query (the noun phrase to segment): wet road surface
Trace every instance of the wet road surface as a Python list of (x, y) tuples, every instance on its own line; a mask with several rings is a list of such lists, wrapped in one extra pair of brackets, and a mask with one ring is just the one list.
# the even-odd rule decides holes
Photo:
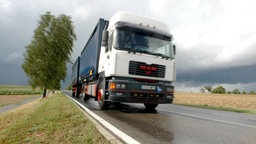
[(96, 114), (104, 119), (125, 133), (141, 143), (150, 144), (162, 143), (187, 144), (187, 143), (194, 144), (206, 143), (213, 144), (219, 143), (228, 144), (239, 144), (243, 143), (248, 144), (256, 144), (256, 115), (248, 114), (239, 114), (239, 113), (211, 110), (181, 106), (171, 104), (159, 105), (155, 111), (148, 111), (144, 109), (144, 105), (138, 104), (121, 104), (113, 105), (110, 110), (104, 111), (99, 110), (98, 103), (91, 99), (87, 102), (79, 101)]

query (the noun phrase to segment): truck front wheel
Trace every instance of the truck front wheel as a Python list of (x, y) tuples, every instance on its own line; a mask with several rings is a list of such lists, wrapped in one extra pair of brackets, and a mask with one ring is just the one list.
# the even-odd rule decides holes
[(100, 84), (97, 92), (98, 102), (101, 110), (104, 110), (109, 109), (109, 104), (106, 100), (105, 102), (105, 89), (104, 85), (105, 85), (103, 80)]

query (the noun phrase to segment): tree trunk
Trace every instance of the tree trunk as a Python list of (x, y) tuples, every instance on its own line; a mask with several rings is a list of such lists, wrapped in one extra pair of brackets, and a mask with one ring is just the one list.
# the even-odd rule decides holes
[(47, 90), (45, 86), (43, 89), (43, 97), (41, 98), (45, 98), (46, 96)]

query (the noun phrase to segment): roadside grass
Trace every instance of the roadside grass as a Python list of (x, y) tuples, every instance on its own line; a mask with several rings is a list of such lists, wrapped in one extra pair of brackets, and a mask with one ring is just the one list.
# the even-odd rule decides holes
[(181, 105), (191, 106), (196, 107), (211, 109), (229, 111), (243, 113), (256, 114), (256, 95), (232, 94), (213, 94), (193, 93), (188, 93), (177, 92), (175, 95), (174, 104)]
[(10, 112), (0, 115), (0, 143), (90, 143), (88, 144), (97, 143), (109, 143), (98, 131), (91, 121), (79, 110), (75, 104), (70, 101), (67, 97), (60, 93), (56, 93), (47, 97), (48, 98), (38, 100), (28, 104), (20, 108)]

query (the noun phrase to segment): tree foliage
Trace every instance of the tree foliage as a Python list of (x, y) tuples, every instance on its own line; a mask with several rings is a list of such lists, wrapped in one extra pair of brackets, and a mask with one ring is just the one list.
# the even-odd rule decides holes
[(74, 30), (73, 22), (71, 21), (71, 17), (67, 16), (63, 14), (56, 17), (49, 12), (46, 12), (43, 16), (42, 14), (38, 23), (38, 27), (34, 30), (34, 34), (31, 43), (26, 46), (26, 51), (24, 54), (24, 61), (22, 67), (26, 74), (29, 78), (29, 82), (33, 88), (34, 87), (39, 86), (40, 88), (55, 89), (59, 89), (61, 80), (65, 80), (66, 74), (66, 62), (70, 62), (70, 57), (76, 36)]
[(241, 94), (240, 90), (239, 89), (235, 89), (231, 92), (234, 94)]
[(216, 87), (215, 89), (213, 89), (212, 93), (222, 94), (226, 93), (226, 89), (222, 86), (220, 86)]
[(66, 90), (72, 90), (72, 84), (69, 84), (66, 88)]
[(255, 94), (255, 92), (254, 91), (250, 91), (249, 94)]
[(212, 91), (212, 86), (206, 86), (204, 87), (210, 94)]
[(205, 93), (205, 89), (203, 88), (201, 88), (200, 91), (201, 93)]

